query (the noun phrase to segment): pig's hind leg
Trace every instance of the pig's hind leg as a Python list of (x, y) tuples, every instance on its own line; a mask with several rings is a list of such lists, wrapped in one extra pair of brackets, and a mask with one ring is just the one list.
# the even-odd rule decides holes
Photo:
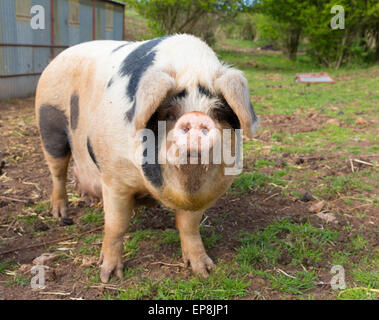
[(53, 184), (53, 188), (51, 200), (52, 208), (52, 214), (56, 217), (67, 218), (67, 199), (66, 186), (67, 170), (71, 154), (70, 138), (68, 131), (68, 121), (64, 111), (56, 106), (45, 104), (40, 107), (38, 111), (39, 115), (39, 126), (45, 158), (52, 176)]
[(192, 270), (195, 274), (199, 274), (206, 278), (209, 274), (210, 270), (214, 268), (214, 262), (207, 256), (200, 234), (200, 223), (203, 215), (203, 211), (193, 212), (178, 210), (176, 212), (176, 224), (180, 235), (183, 258), (185, 264), (191, 265)]
[(53, 189), (51, 199), (52, 214), (57, 217), (67, 218), (67, 197), (66, 186), (67, 170), (70, 158), (71, 152), (66, 157), (62, 158), (55, 158), (46, 153), (45, 155), (52, 177), (53, 185)]
[(100, 278), (102, 282), (108, 282), (111, 275), (114, 272), (117, 277), (122, 278), (123, 274), (122, 249), (123, 249), (123, 237), (128, 227), (134, 205), (134, 196), (131, 194), (123, 194), (118, 193), (118, 188), (111, 188), (103, 184), (103, 198), (105, 217), (105, 222), (104, 231), (105, 233), (99, 261), (101, 267)]

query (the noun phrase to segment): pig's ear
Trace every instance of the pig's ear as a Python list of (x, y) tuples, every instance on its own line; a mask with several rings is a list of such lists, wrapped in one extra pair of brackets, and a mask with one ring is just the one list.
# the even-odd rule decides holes
[(169, 93), (175, 86), (175, 80), (168, 74), (162, 71), (150, 70), (144, 74), (139, 83), (138, 88), (136, 95), (135, 106), (135, 125), (136, 131), (140, 130), (145, 128), (147, 123), (151, 117), (160, 105), (165, 99)]
[(240, 71), (233, 69), (229, 69), (214, 81), (214, 86), (217, 92), (221, 93), (224, 98), (237, 116), (243, 130), (243, 134), (250, 138), (253, 137), (254, 128), (258, 120), (251, 103), (247, 81)]

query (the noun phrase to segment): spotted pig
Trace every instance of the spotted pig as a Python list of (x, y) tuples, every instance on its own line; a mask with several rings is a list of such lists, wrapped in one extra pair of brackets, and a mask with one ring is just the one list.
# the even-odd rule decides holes
[[(231, 185), (234, 175), (226, 173), (226, 169), (236, 167), (242, 136), (251, 137), (257, 118), (250, 101), (247, 82), (242, 73), (221, 63), (210, 47), (198, 38), (185, 34), (162, 37), (142, 42), (94, 41), (80, 44), (67, 49), (60, 54), (47, 66), (39, 80), (36, 96), (36, 115), (41, 137), (43, 151), (52, 176), (53, 186), (51, 201), (52, 215), (68, 220), (66, 185), (67, 171), (70, 159), (73, 158), (74, 172), (82, 196), (102, 199), (105, 215), (104, 238), (100, 258), (102, 282), (107, 282), (113, 272), (120, 278), (123, 273), (122, 253), (123, 238), (135, 207), (152, 201), (159, 202), (175, 211), (176, 223), (180, 236), (183, 258), (187, 265), (191, 265), (193, 272), (206, 277), (214, 265), (205, 250), (198, 230), (203, 214)], [(235, 162), (215, 161), (213, 156), (221, 150), (221, 156), (228, 147)], [(230, 130), (231, 137), (228, 141), (222, 133)], [(202, 155), (208, 154), (208, 161), (203, 161)]]

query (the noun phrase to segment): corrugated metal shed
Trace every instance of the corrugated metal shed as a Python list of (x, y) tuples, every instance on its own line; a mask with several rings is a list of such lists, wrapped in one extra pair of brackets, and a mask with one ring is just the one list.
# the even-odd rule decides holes
[[(116, 1), (106, 0), (0, 0), (0, 99), (16, 97), (24, 97), (34, 92), (41, 72), (54, 57), (67, 47), (83, 42), (98, 39), (105, 39), (122, 40), (124, 36), (124, 4)], [(31, 22), (37, 11), (32, 14), (30, 9), (37, 5), (41, 6), (44, 12), (45, 24), (44, 29), (33, 29)]]

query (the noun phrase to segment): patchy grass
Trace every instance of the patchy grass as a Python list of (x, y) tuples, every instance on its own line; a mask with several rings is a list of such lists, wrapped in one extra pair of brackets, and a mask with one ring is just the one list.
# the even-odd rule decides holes
[(207, 300), (212, 299), (212, 300), (219, 299), (228, 299), (245, 296), (249, 293), (246, 288), (251, 284), (243, 277), (239, 276), (231, 276), (231, 271), (225, 266), (218, 266), (216, 270), (214, 270), (209, 278), (205, 280), (196, 277), (184, 282), (180, 279), (173, 280), (171, 279), (167, 279), (161, 283), (157, 291), (157, 298), (165, 300), (173, 299), (176, 300), (196, 300), (203, 299)]
[(288, 261), (295, 265), (301, 264), (304, 259), (310, 259), (314, 262), (319, 262), (322, 258), (322, 252), (319, 248), (332, 244), (338, 238), (338, 233), (328, 230), (321, 230), (313, 226), (309, 222), (302, 224), (293, 223), (287, 220), (281, 220), (270, 225), (263, 231), (251, 234), (249, 233), (244, 233), (240, 235), (240, 240), (242, 245), (237, 251), (237, 261), (242, 264), (249, 265), (256, 262), (263, 262), (270, 265), (275, 265), (279, 257), (284, 253), (288, 256)]
[[(188, 280), (183, 281), (180, 277), (164, 279), (157, 281), (153, 281), (146, 278), (140, 279), (133, 281), (130, 287), (121, 290), (115, 298), (120, 300), (139, 299), (148, 298), (153, 299), (167, 300), (212, 299), (228, 299), (246, 296), (248, 292), (247, 288), (250, 283), (244, 277), (232, 275), (232, 271), (229, 266), (224, 266), (220, 265), (214, 271), (208, 279), (203, 279), (199, 277), (194, 277)], [(105, 299), (114, 299), (115, 296), (105, 295)]]
[(301, 295), (309, 291), (315, 287), (315, 282), (317, 278), (314, 271), (310, 272), (306, 271), (297, 272), (290, 277), (287, 275), (281, 274), (272, 277), (272, 287), (277, 290), (287, 293), (297, 294)]
[(102, 209), (100, 208), (92, 207), (94, 208), (87, 208), (86, 207), (84, 216), (82, 217), (82, 221), (86, 223), (93, 224), (99, 224), (103, 223), (104, 218)]

